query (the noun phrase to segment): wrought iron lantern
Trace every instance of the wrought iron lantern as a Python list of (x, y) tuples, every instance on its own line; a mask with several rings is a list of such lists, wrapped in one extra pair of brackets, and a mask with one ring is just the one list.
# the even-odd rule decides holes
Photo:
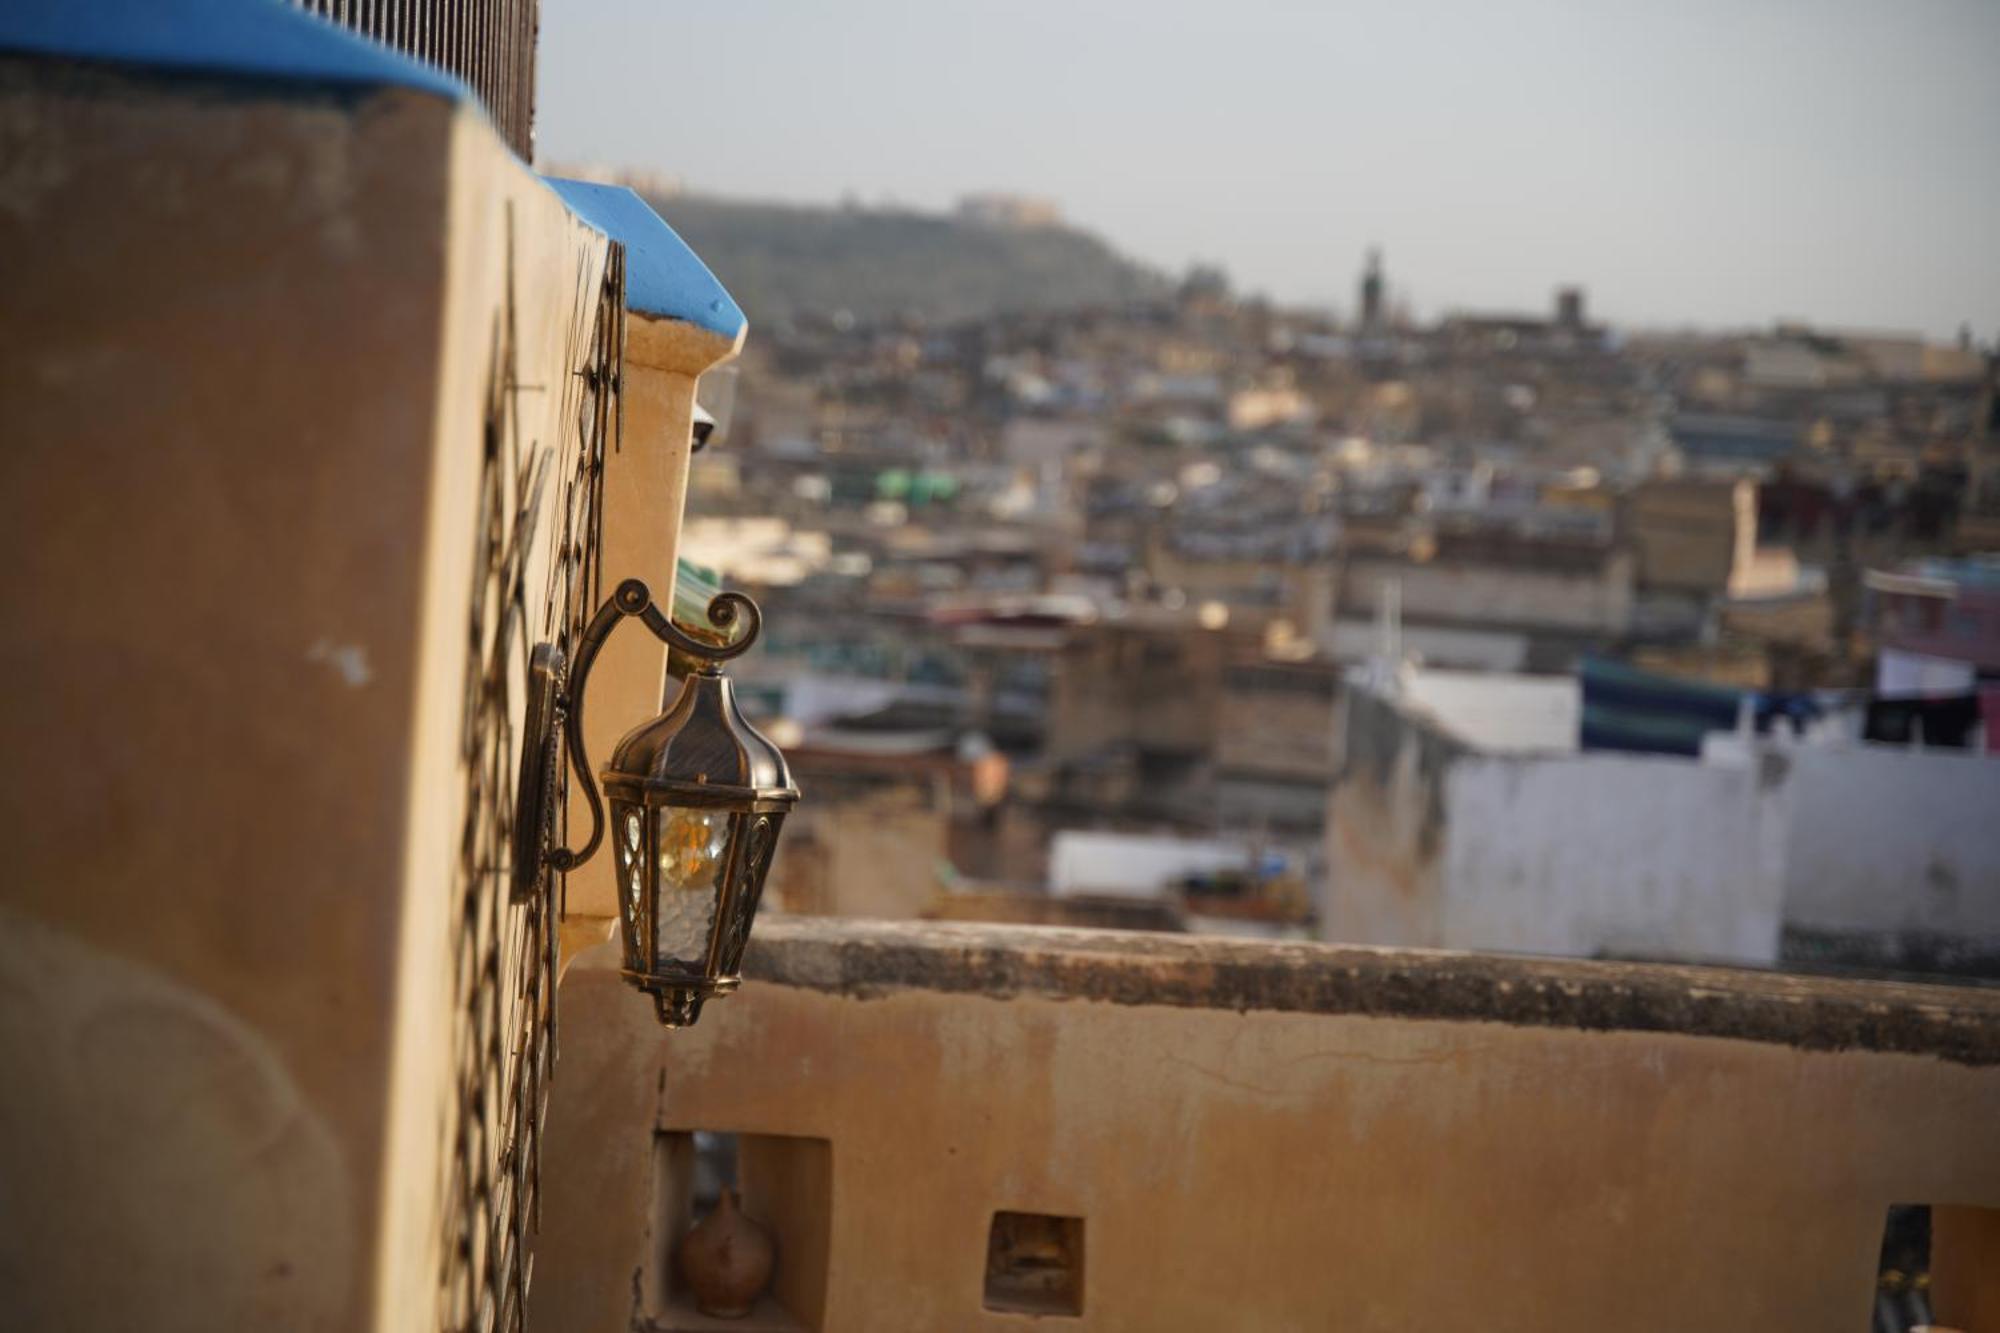
[[(615, 857), (625, 979), (654, 997), (660, 1021), (671, 1028), (692, 1025), (707, 999), (733, 992), (781, 824), (799, 797), (780, 749), (744, 719), (720, 663), (744, 653), (758, 637), (762, 620), (753, 601), (739, 593), (722, 592), (709, 603), (709, 621), (721, 630), (743, 629), (724, 645), (706, 643), (680, 629), (655, 605), (645, 583), (632, 578), (620, 584), (587, 625), (568, 673), (559, 647), (544, 642), (535, 649), (515, 833), (515, 894), (545, 892), (547, 872), (575, 869), (596, 854), (608, 833)], [(591, 781), (582, 723), (585, 687), (595, 658), (617, 623), (636, 617), (661, 641), (697, 662), (668, 710), (625, 735), (600, 775), (604, 797)], [(552, 847), (559, 745), (583, 782), (591, 814), (591, 834), (580, 850)]]

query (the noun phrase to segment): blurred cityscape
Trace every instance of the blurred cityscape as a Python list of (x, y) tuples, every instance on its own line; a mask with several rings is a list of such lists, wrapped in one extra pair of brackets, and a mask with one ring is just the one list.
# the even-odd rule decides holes
[[(796, 913), (1103, 925), (1582, 955), (1992, 974), (2000, 957), (2000, 847), (1987, 831), (2000, 789), (2000, 617), (2000, 436), (1991, 345), (1791, 324), (1718, 332), (1620, 330), (1596, 319), (1582, 281), (1553, 285), (1545, 311), (1465, 311), (1420, 323), (1397, 303), (1392, 250), (1355, 255), (1352, 307), (1332, 314), (1240, 296), (1219, 268), (1168, 282), (1064, 226), (1053, 202), (993, 194), (966, 200), (954, 217), (732, 205), (641, 174), (629, 178), (745, 298), (758, 336), (701, 390), (719, 430), (694, 464), (682, 548), (684, 607), (721, 585), (751, 588), (772, 614), (771, 646), (745, 665), (745, 686), (810, 793), (773, 874), (773, 904)], [(928, 266), (905, 263), (913, 228), (925, 231)], [(792, 294), (759, 323), (761, 292)]]
[[(174, 1333), (953, 1333), (1477, 1329), (2000, 1331), (2000, 347), (1984, 232), (2000, 180), (1980, 166), (2000, 12), (1581, 5), (1071, 7), (1039, 24), (1010, 6), (657, 6), (630, 0), (9, 0), (0, 16), (0, 349), (8, 865), (0, 929), (0, 1329)], [(1337, 310), (1272, 301), (1208, 263), (1174, 274), (1137, 258), (1214, 254)], [(764, 203), (688, 190), (679, 174), (825, 199)], [(929, 210), (836, 195), (853, 179), (921, 192)], [(1634, 310), (1716, 311), (1710, 327), (1638, 326)], [(1051, 194), (983, 193), (940, 207), (964, 182), (1015, 179)]]

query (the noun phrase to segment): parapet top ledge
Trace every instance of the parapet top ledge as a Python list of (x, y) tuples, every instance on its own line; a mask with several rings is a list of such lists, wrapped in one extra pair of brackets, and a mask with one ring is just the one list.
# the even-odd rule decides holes
[(870, 998), (917, 989), (1008, 998), (1031, 996), (1139, 1005), (1479, 1022), (1596, 1031), (1664, 1032), (1753, 1041), (1815, 1051), (1856, 1050), (1931, 1056), (1967, 1065), (2000, 1065), (2000, 988), (1820, 977), (1724, 967), (1615, 962), (983, 923), (914, 923), (773, 916), (759, 923), (744, 969), (746, 980)]
[[(461, 81), (436, 68), (279, 0), (11, 0), (0, 6), (0, 52), (151, 72), (211, 76), (309, 89), (402, 87), (478, 108), (478, 100)], [(678, 235), (637, 195), (625, 187), (545, 177), (547, 184), (582, 221), (627, 247), (627, 308), (635, 315), (684, 327), (668, 336), (660, 357), (694, 373), (736, 354), (746, 333), (746, 318), (729, 293)]]
[(639, 196), (628, 187), (545, 176), (545, 181), (580, 219), (626, 247), (626, 305), (632, 313), (647, 319), (671, 321), (689, 326), (715, 345), (710, 359), (723, 359), (739, 350), (748, 328), (745, 316), (729, 293), (678, 234)]

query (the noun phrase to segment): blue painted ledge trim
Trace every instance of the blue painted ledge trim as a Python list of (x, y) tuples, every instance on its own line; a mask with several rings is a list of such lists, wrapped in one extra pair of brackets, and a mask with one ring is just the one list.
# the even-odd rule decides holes
[[(404, 87), (477, 108), (481, 104), (465, 85), (442, 71), (279, 0), (0, 0), (0, 51), (150, 70), (345, 88)], [(747, 326), (743, 312), (690, 248), (636, 195), (626, 188), (566, 180), (547, 181), (584, 221), (627, 246), (627, 307), (643, 315), (687, 322), (734, 342)]]
[(626, 247), (627, 309), (643, 315), (686, 322), (733, 342), (745, 332), (746, 316), (690, 247), (636, 193), (625, 187), (566, 179), (544, 178), (576, 215)]
[(0, 52), (33, 54), (146, 69), (348, 87), (401, 86), (478, 106), (472, 92), (452, 76), (279, 0), (0, 0)]

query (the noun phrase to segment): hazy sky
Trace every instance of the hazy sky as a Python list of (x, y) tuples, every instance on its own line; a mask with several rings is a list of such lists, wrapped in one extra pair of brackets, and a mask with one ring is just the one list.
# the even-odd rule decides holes
[(1156, 0), (1117, 4), (1091, 0), (543, 0), (538, 135), (543, 160), (597, 159), (663, 170), (707, 192), (812, 201), (859, 198), (944, 209), (961, 193), (1000, 188), (1055, 197), (1070, 218), (1145, 260), (1176, 270), (1195, 259), (1222, 261), (1243, 288), (1348, 307), (1365, 247), (1383, 246), (1393, 294), (1426, 315), (1450, 308), (1542, 308), (1559, 282), (1585, 283), (1594, 313), (1623, 323), (1763, 324), (1778, 316), (1951, 335), (1967, 319), (1983, 340), (2000, 334), (2000, 0), (1306, 0)]

